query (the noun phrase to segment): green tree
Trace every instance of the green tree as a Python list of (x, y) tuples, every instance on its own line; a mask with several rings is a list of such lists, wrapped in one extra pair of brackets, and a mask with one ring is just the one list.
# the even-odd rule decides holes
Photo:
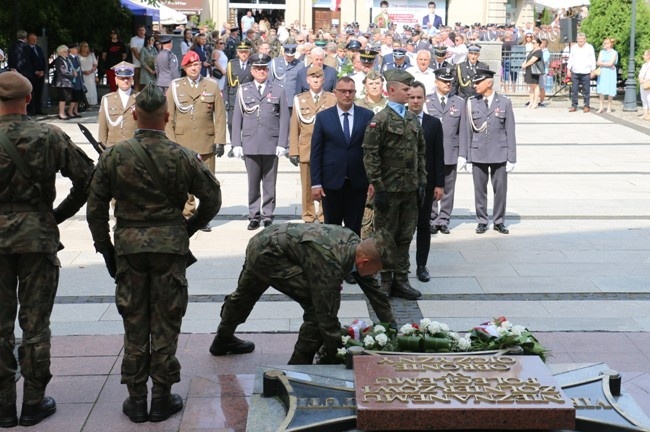
[[(618, 66), (623, 70), (623, 77), (627, 74), (628, 67), (631, 21), (631, 0), (591, 0), (588, 17), (581, 22), (580, 31), (585, 33), (589, 42), (593, 44), (597, 55), (600, 49), (602, 41), (606, 38), (614, 39), (614, 48), (619, 54)], [(635, 45), (635, 57), (636, 75), (643, 62), (643, 51), (650, 48), (650, 10), (644, 0), (636, 0), (637, 6)]]
[(550, 25), (553, 20), (553, 15), (548, 8), (544, 8), (543, 12), (542, 12), (540, 20), (542, 25)]

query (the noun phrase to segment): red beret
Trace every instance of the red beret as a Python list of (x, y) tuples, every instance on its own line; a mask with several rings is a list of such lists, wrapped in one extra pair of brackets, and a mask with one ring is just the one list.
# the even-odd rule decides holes
[(181, 63), (181, 66), (185, 66), (192, 63), (200, 61), (200, 58), (197, 52), (189, 50), (184, 56)]

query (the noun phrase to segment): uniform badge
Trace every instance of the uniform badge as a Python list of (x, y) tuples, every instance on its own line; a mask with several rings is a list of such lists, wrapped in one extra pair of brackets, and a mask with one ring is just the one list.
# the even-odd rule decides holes
[(196, 156), (199, 161), (202, 161), (201, 155), (197, 153)]
[(201, 96), (200, 99), (202, 101), (206, 100), (205, 99), (204, 96)]
[(375, 128), (377, 125), (377, 123), (373, 121), (371, 121), (368, 126), (370, 128)]

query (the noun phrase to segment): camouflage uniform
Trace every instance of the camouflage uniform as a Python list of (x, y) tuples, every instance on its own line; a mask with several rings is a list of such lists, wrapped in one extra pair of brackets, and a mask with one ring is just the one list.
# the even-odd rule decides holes
[[(189, 237), (212, 219), (221, 206), (220, 185), (208, 168), (203, 164), (195, 153), (167, 139), (163, 131), (137, 130), (135, 137), (152, 159), (155, 166), (163, 169), (160, 176), (166, 184), (168, 192), (159, 190), (148, 171), (140, 161), (127, 142), (118, 143), (102, 154), (91, 182), (87, 210), (87, 219), (97, 251), (103, 253), (112, 247), (109, 234), (109, 202), (114, 196), (116, 217), (115, 248), (117, 265), (116, 280), (116, 305), (123, 319), (125, 330), (125, 352), (121, 371), (122, 383), (126, 384), (131, 397), (146, 397), (148, 376), (153, 380), (152, 398), (161, 398), (169, 394), (172, 384), (180, 381), (180, 364), (175, 356), (179, 332), (187, 304), (186, 256), (189, 250)], [(185, 224), (182, 213), (188, 192), (200, 198), (200, 204), (195, 214)]]
[[(244, 322), (263, 293), (271, 286), (299, 303), (304, 310), (303, 323), (299, 331), (299, 336), (289, 364), (311, 364), (317, 351), (324, 344), (326, 355), (325, 362), (335, 362), (336, 349), (341, 346), (341, 327), (337, 315), (340, 304), (341, 285), (343, 278), (353, 270), (357, 245), (362, 241), (349, 229), (336, 225), (288, 224), (270, 226), (253, 237), (248, 244), (243, 269), (239, 277), (237, 289), (227, 297), (222, 308), (218, 335), (228, 337), (233, 335), (238, 325)], [(392, 322), (394, 318), (387, 296), (381, 292), (375, 279), (371, 277), (361, 277), (353, 272), (381, 322)]]
[(376, 230), (383, 229), (392, 234), (397, 246), (393, 270), (396, 282), (407, 282), (409, 267), (409, 246), (416, 228), (418, 214), (417, 191), (420, 186), (426, 184), (425, 153), (425, 144), (422, 129), (416, 115), (406, 110), (404, 119), (388, 106), (373, 118), (366, 129), (363, 146), (364, 150), (364, 163), (369, 182), (374, 188), (375, 192), (388, 192), (389, 198), (388, 210), (380, 211), (375, 207), (374, 226)]
[[(60, 263), (56, 254), (59, 247), (59, 232), (57, 224), (74, 215), (86, 201), (86, 187), (93, 168), (93, 163), (80, 148), (73, 144), (69, 137), (57, 127), (33, 121), (22, 115), (0, 115), (0, 134), (4, 134), (16, 147), (37, 180), (38, 184), (23, 176), (7, 153), (0, 146), (0, 229), (2, 236), (0, 243), (0, 404), (15, 404), (16, 394), (15, 374), (17, 366), (13, 351), (15, 346), (14, 327), (19, 301), (18, 321), (24, 335), (19, 350), (21, 371), (24, 378), (24, 403), (37, 404), (43, 400), (46, 387), (52, 376), (50, 372), (50, 317), (57, 289)], [(72, 190), (56, 209), (52, 210), (56, 194), (55, 182), (58, 171), (72, 180)]]

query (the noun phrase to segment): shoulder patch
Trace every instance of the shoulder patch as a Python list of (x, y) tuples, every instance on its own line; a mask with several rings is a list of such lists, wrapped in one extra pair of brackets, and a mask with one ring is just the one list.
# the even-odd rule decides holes
[(202, 159), (201, 155), (197, 153), (196, 156), (199, 161), (202, 161)]
[(371, 121), (368, 125), (369, 128), (375, 128), (377, 126), (377, 122), (373, 121)]

